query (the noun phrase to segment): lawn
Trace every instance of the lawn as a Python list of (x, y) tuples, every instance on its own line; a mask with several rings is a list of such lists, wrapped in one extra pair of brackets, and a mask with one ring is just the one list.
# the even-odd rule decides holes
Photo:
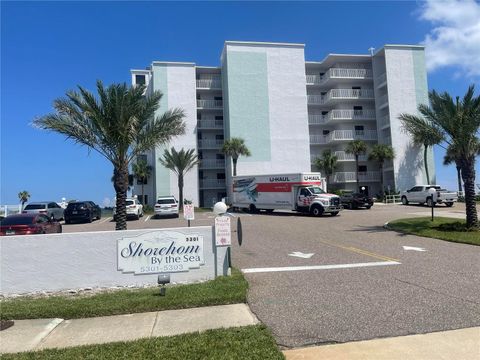
[(409, 218), (396, 220), (388, 223), (388, 228), (394, 230), (410, 234), (439, 239), (454, 242), (477, 245), (480, 245), (480, 231), (467, 231), (465, 225), (465, 221), (456, 219), (440, 217), (435, 217), (433, 223), (429, 217), (421, 217), (417, 218)]
[(102, 359), (106, 360), (129, 359), (167, 359), (171, 360), (218, 359), (254, 359), (265, 360), (284, 359), (283, 355), (278, 348), (269, 330), (262, 325), (228, 329), (210, 330), (205, 332), (167, 337), (151, 338), (128, 342), (122, 342), (75, 347), (63, 349), (50, 349), (41, 351), (1, 355), (4, 360), (36, 359), (40, 360), (45, 359)]
[(119, 290), (92, 295), (64, 296), (56, 296), (37, 298), (25, 297), (0, 301), (1, 310), (0, 319), (16, 319), (54, 318), (71, 319), (155, 311), (237, 303), (245, 303), (248, 284), (240, 271), (232, 268), (232, 276), (218, 278), (204, 283), (169, 286), (166, 292), (166, 296), (159, 296), (159, 288), (154, 288)]

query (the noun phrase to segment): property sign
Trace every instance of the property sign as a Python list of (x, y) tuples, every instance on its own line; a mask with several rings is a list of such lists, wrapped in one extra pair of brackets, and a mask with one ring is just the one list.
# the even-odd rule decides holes
[(203, 236), (192, 234), (184, 234), (180, 232), (165, 230), (146, 233), (135, 237), (126, 237), (118, 240), (117, 247), (117, 258), (118, 270), (124, 273), (132, 273), (136, 275), (161, 273), (184, 272), (188, 271), (193, 268), (197, 268), (205, 264), (204, 257), (204, 247)]
[(184, 220), (194, 220), (194, 205), (192, 204), (186, 204), (183, 207)]
[(224, 216), (219, 216), (215, 218), (215, 237), (216, 245), (219, 246), (230, 246), (231, 244), (231, 234), (230, 217)]

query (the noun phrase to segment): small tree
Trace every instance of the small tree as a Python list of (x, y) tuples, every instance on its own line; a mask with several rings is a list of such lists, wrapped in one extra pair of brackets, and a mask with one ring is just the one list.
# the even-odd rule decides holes
[(347, 144), (347, 148), (346, 146), (345, 151), (347, 154), (353, 154), (355, 157), (355, 162), (356, 170), (355, 168), (356, 176), (356, 183), (357, 191), (360, 191), (359, 186), (359, 156), (365, 154), (367, 150), (367, 146), (365, 142), (361, 140), (353, 140)]
[(247, 157), (252, 155), (250, 151), (245, 144), (243, 139), (234, 137), (230, 139), (225, 141), (221, 151), (226, 155), (231, 157), (233, 162), (233, 176), (236, 176), (237, 172), (236, 169), (237, 163), (239, 156), (245, 156)]
[(163, 156), (159, 160), (162, 165), (176, 173), (178, 178), (179, 198), (179, 205), (180, 211), (183, 207), (183, 197), (184, 175), (196, 165), (200, 162), (196, 154), (194, 149), (185, 150), (182, 148), (178, 153), (172, 146), (171, 150), (165, 149)]
[(325, 176), (326, 176), (328, 188), (330, 185), (330, 176), (332, 175), (336, 168), (338, 159), (336, 155), (329, 149), (324, 151), (323, 150), (322, 157), (320, 158), (318, 157), (314, 159), (314, 165), (324, 172)]
[(377, 144), (372, 147), (368, 159), (371, 161), (375, 161), (379, 163), (380, 169), (380, 175), (382, 190), (382, 195), (384, 191), (384, 185), (383, 170), (384, 162), (387, 160), (393, 160), (395, 156), (394, 150), (391, 145), (381, 144)]
[(461, 174), (461, 165), (457, 159), (458, 159), (458, 155), (457, 155), (453, 152), (455, 152), (453, 148), (448, 148), (443, 160), (443, 164), (447, 166), (453, 163), (455, 163), (457, 174), (458, 193), (463, 193), (462, 181)]
[(152, 167), (148, 165), (146, 161), (142, 159), (138, 160), (137, 161), (137, 162), (132, 165), (133, 176), (137, 179), (137, 182), (141, 182), (142, 204), (146, 206), (144, 199), (145, 199), (144, 190), (144, 186), (150, 176), (152, 171)]
[(18, 193), (18, 197), (21, 203), (21, 210), (23, 211), (25, 203), (27, 202), (31, 195), (30, 196), (29, 192), (24, 190)]

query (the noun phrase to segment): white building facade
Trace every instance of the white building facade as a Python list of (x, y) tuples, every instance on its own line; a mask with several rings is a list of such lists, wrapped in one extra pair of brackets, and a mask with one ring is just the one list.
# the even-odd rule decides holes
[[(384, 187), (392, 190), (403, 190), (426, 181), (423, 163), (423, 148), (414, 145), (408, 135), (403, 132), (397, 116), (401, 113), (417, 113), (417, 105), (428, 102), (428, 93), (423, 46), (387, 45), (372, 55), (356, 55), (330, 54), (320, 62), (304, 61), (304, 44), (239, 42), (227, 41), (222, 52), (220, 67), (206, 67), (188, 63), (153, 62), (146, 70), (132, 70), (132, 84), (147, 84), (147, 93), (158, 89), (164, 94), (159, 111), (179, 107), (185, 111), (186, 133), (143, 156), (154, 170), (144, 186), (145, 204), (153, 205), (158, 196), (174, 195), (178, 198), (177, 176), (157, 161), (166, 147), (195, 149), (202, 162), (185, 175), (184, 196), (198, 206), (208, 207), (230, 194), (232, 168), (230, 159), (225, 159), (220, 150), (225, 140), (234, 137), (243, 138), (251, 153), (251, 157), (240, 157), (237, 166), (237, 175), (269, 174), (318, 170), (311, 163), (327, 149), (332, 150), (338, 158), (337, 168), (330, 180), (329, 189), (356, 189), (355, 161), (353, 156), (344, 151), (350, 141), (358, 139), (365, 141), (370, 149), (376, 143), (390, 144), (396, 152), (395, 160), (384, 163), (383, 170)], [(380, 165), (368, 160), (368, 153), (360, 157), (359, 170), (360, 187), (373, 196), (381, 191)], [(435, 178), (432, 152), (428, 161), (431, 178)], [(141, 198), (142, 185), (135, 182), (133, 192)]]

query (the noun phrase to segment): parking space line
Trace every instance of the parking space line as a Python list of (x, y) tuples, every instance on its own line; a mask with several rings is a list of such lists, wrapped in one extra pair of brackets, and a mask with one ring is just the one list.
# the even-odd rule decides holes
[(357, 253), (371, 257), (382, 260), (397, 262), (400, 260), (396, 259), (382, 255), (371, 252), (353, 247), (348, 247), (331, 243), (330, 242), (322, 241), (319, 240), (318, 242), (331, 246), (332, 246), (343, 249), (348, 251)]
[(386, 261), (384, 262), (376, 262), (360, 263), (344, 264), (324, 265), (302, 266), (280, 267), (258, 268), (250, 268), (240, 270), (244, 273), (253, 273), (276, 272), (299, 271), (314, 270), (324, 270), (339, 269), (352, 268), (367, 267), (382, 266), (399, 265), (402, 263), (395, 261)]
[(146, 222), (150, 219), (151, 215), (149, 215), (145, 218), (144, 222)]
[(98, 224), (102, 224), (110, 220), (111, 218), (112, 217), (108, 217), (106, 218), (101, 220)]

